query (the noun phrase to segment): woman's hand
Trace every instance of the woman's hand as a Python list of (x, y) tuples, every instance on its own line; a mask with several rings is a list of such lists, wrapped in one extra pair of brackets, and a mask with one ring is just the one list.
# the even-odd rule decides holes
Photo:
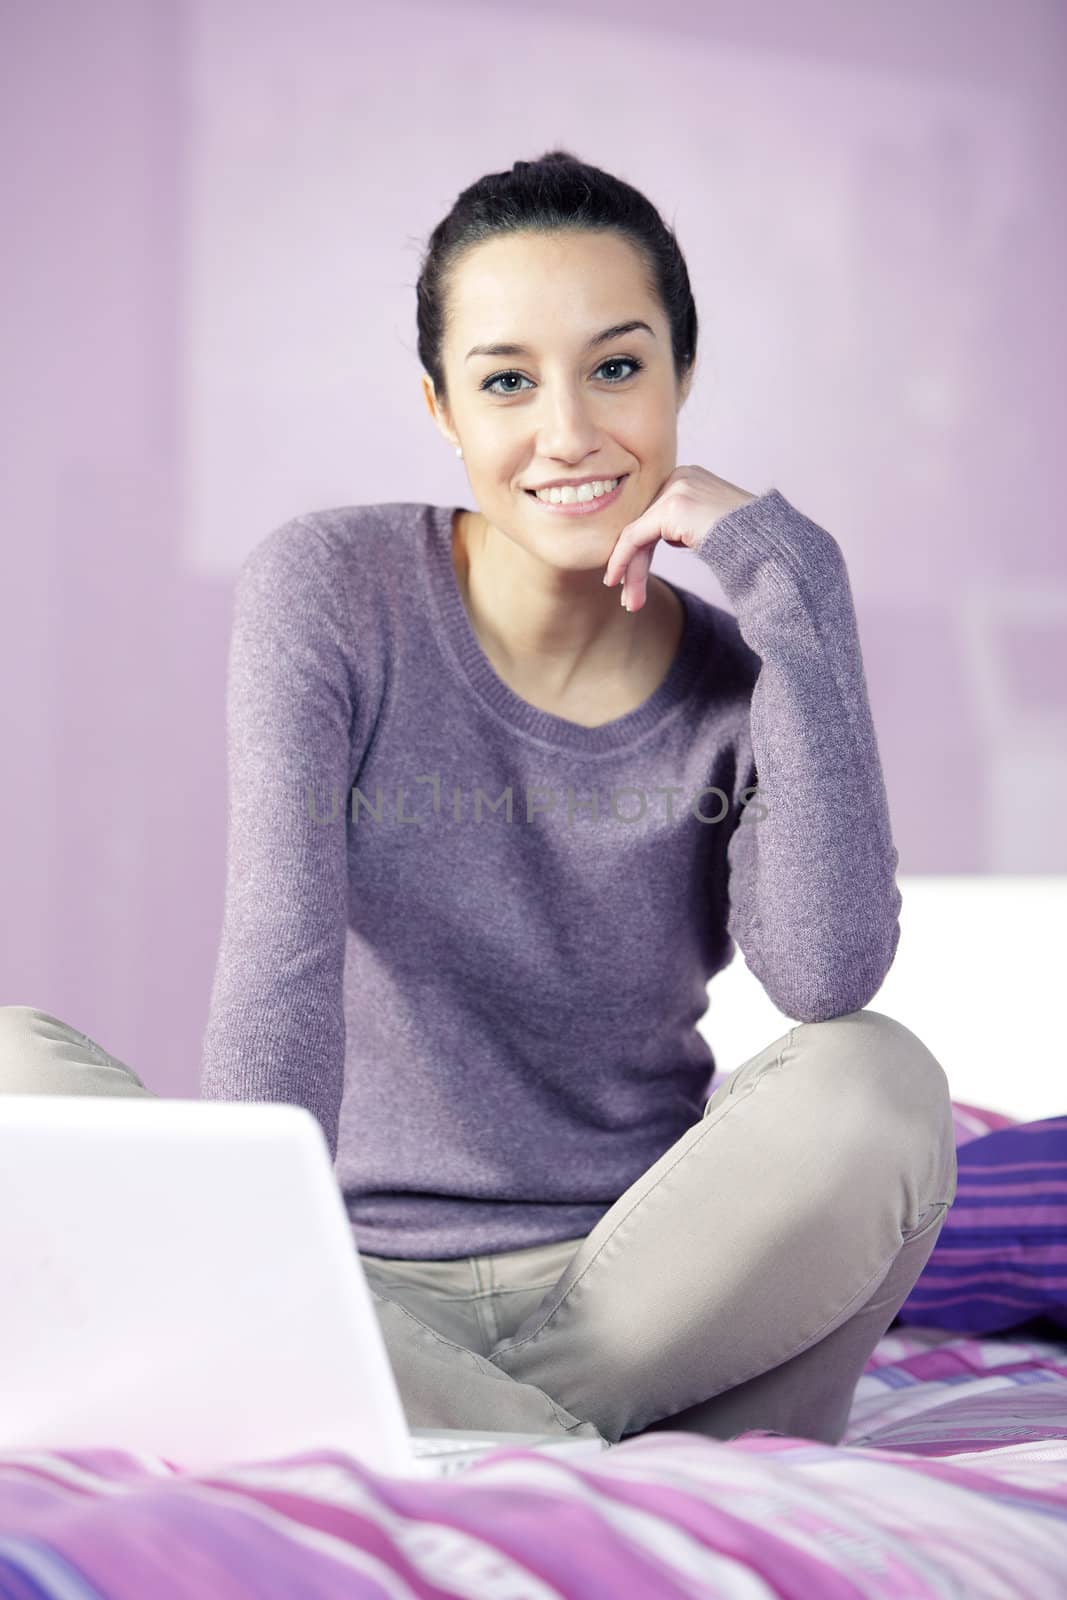
[(677, 467), (666, 480), (658, 494), (641, 516), (624, 526), (607, 563), (603, 582), (610, 587), (622, 579), (621, 601), (629, 611), (639, 610), (647, 599), (647, 581), (654, 551), (661, 538), (673, 545), (696, 549), (716, 521), (758, 497), (700, 467), (694, 465)]

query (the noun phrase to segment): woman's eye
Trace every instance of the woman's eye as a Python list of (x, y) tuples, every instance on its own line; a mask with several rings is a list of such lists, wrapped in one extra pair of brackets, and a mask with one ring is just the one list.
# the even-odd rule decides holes
[[(523, 391), (512, 387), (501, 389), (493, 387), (507, 379), (520, 379), (525, 382), (530, 383), (522, 373), (510, 370), (487, 379), (479, 386), (483, 391), (500, 394), (515, 394)], [(643, 368), (644, 363), (636, 358), (608, 358), (597, 370), (602, 372), (606, 368), (617, 368), (625, 366), (632, 368), (634, 372), (625, 374), (622, 378), (616, 377), (605, 380), (611, 385), (623, 382)]]
[(508, 388), (503, 390), (495, 389), (495, 385), (504, 382), (504, 380), (522, 378), (523, 375), (516, 372), (507, 372), (486, 380), (480, 387), (487, 392), (504, 393), (515, 393), (520, 391), (514, 388)]

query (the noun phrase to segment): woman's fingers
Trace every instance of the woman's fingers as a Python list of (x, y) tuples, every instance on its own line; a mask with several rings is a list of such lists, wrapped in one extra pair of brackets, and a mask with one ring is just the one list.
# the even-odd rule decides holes
[(655, 541), (652, 545), (644, 546), (635, 552), (628, 563), (623, 578), (621, 600), (622, 605), (632, 612), (639, 610), (645, 603), (647, 596), (647, 581), (655, 545)]

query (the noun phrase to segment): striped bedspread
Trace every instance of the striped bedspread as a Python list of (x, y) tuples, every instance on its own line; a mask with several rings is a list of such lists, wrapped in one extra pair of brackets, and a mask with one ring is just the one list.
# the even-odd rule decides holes
[[(434, 1480), (377, 1475), (352, 1456), (324, 1450), (191, 1475), (160, 1459), (108, 1450), (0, 1454), (0, 1600), (439, 1600), (453, 1596), (471, 1600), (669, 1600), (708, 1595), (733, 1600), (850, 1600), (861, 1595), (910, 1600), (1062, 1600), (1067, 1594), (1067, 1332), (1041, 1318), (1013, 1331), (976, 1336), (900, 1322), (880, 1340), (857, 1387), (845, 1439), (836, 1447), (754, 1431), (726, 1443), (671, 1431), (638, 1436), (597, 1455), (554, 1458), (515, 1448), (501, 1449), (458, 1476)], [(999, 1113), (954, 1102), (958, 1145), (1013, 1123)]]
[(568, 1461), (508, 1447), (456, 1477), (428, 1481), (376, 1475), (344, 1453), (316, 1452), (198, 1475), (182, 1474), (162, 1461), (108, 1451), (0, 1455), (0, 1595), (5, 1600), (193, 1600), (323, 1600), (460, 1596), (483, 1600), (549, 1600), (555, 1596), (661, 1600), (692, 1596), (845, 1600), (854, 1596), (1062, 1598), (1067, 1592), (1067, 1344), (1054, 1339), (952, 1336), (940, 1331), (897, 1327), (883, 1337), (859, 1383), (846, 1439), (835, 1447), (753, 1431), (727, 1443), (669, 1431), (635, 1437), (600, 1455)]

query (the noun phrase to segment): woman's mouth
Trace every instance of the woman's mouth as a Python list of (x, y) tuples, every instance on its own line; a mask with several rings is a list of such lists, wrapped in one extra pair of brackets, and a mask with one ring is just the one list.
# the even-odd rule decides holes
[(526, 490), (527, 497), (539, 508), (550, 514), (569, 516), (585, 516), (594, 514), (614, 503), (618, 498), (629, 475), (625, 474), (616, 479), (615, 486), (607, 492), (585, 499), (572, 498), (554, 503), (539, 497), (534, 490)]

